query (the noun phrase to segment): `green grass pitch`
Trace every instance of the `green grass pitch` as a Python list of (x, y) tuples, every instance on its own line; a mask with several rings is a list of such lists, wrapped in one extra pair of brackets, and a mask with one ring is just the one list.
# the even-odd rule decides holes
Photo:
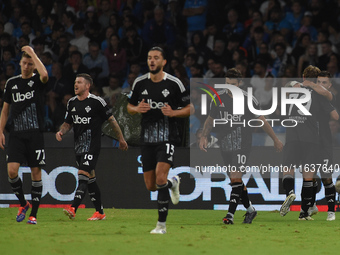
[(63, 214), (62, 209), (39, 208), (38, 225), (32, 225), (26, 224), (27, 217), (24, 222), (18, 223), (14, 220), (18, 208), (1, 208), (0, 213), (0, 255), (35, 254), (70, 254), (74, 255), (83, 254), (99, 255), (111, 254), (240, 254), (334, 254), (339, 254), (339, 241), (340, 231), (339, 216), (336, 212), (337, 219), (331, 223), (326, 221), (327, 213), (322, 212), (314, 216), (315, 221), (298, 221), (298, 212), (290, 212), (284, 217), (280, 217), (278, 212), (259, 212), (257, 217), (252, 224), (242, 224), (244, 211), (236, 211), (235, 225), (224, 225), (221, 220), (225, 215), (225, 211), (201, 210), (170, 210), (167, 225), (167, 235), (152, 235), (148, 232), (155, 227), (157, 216), (157, 210), (105, 209), (106, 220), (92, 222), (85, 220), (92, 215), (95, 209), (78, 209), (75, 221), (70, 220)]

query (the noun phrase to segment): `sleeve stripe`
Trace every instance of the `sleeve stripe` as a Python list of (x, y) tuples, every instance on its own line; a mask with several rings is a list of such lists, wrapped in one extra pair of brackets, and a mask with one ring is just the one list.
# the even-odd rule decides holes
[[(252, 97), (252, 101), (256, 103), (256, 105), (259, 105), (259, 101), (253, 96)], [(246, 91), (242, 90), (243, 94), (247, 96), (248, 98), (248, 93)]]
[(91, 93), (89, 97), (97, 100), (105, 107), (107, 104), (103, 98), (96, 96), (92, 94)]
[(132, 86), (132, 90), (134, 90), (134, 88), (137, 82), (138, 82), (144, 79), (147, 79), (148, 75), (148, 74), (148, 73), (141, 76), (136, 78)]
[(167, 77), (168, 79), (173, 81), (177, 83), (179, 87), (181, 92), (184, 92), (186, 90), (182, 82), (177, 78), (169, 74), (167, 74)]

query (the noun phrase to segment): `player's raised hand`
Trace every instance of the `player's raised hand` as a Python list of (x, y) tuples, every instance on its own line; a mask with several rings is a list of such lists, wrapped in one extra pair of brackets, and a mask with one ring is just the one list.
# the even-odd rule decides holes
[(59, 130), (56, 134), (56, 138), (58, 142), (59, 140), (59, 142), (63, 140), (62, 139), (63, 133), (60, 131)]
[(128, 150), (128, 146), (127, 142), (123, 139), (119, 141), (119, 149), (123, 151), (127, 151)]
[(283, 148), (283, 143), (278, 139), (274, 141), (274, 146), (276, 150), (276, 152), (281, 152)]
[(24, 46), (20, 49), (25, 52), (31, 56), (33, 55), (31, 54), (35, 54), (34, 49), (31, 47), (27, 45), (25, 46)]
[(203, 136), (199, 139), (198, 144), (199, 142), (199, 148), (204, 151), (207, 152), (206, 147), (207, 149), (208, 142), (207, 137)]
[(163, 115), (171, 117), (173, 117), (173, 111), (170, 105), (166, 104), (165, 105), (165, 106), (161, 108), (161, 110), (163, 114)]
[(151, 109), (150, 105), (147, 103), (145, 103), (145, 99), (141, 99), (143, 100), (138, 104), (137, 109), (138, 112), (141, 113), (145, 113)]
[(3, 133), (1, 133), (0, 136), (0, 148), (4, 150), (5, 141), (5, 137)]

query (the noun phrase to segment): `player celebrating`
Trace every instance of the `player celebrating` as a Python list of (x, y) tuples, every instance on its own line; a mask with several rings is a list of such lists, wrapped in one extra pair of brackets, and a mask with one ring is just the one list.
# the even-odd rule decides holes
[[(244, 127), (239, 125), (235, 126), (229, 125), (222, 125), (215, 128), (214, 132), (217, 133), (223, 159), (225, 164), (231, 166), (236, 167), (237, 171), (232, 171), (228, 173), (231, 183), (232, 188), (230, 198), (228, 213), (223, 219), (224, 224), (234, 224), (234, 215), (238, 204), (241, 199), (244, 206), (247, 210), (243, 223), (251, 224), (257, 213), (249, 200), (247, 189), (242, 180), (242, 175), (245, 174), (244, 168), (246, 165), (251, 150), (252, 142), (252, 129), (248, 126)], [(228, 116), (233, 110), (233, 98), (232, 93), (228, 90), (223, 90), (218, 92), (223, 103), (223, 106), (216, 106), (211, 102), (208, 116), (205, 122), (202, 136), (200, 140), (200, 149), (205, 151), (208, 143), (207, 138), (213, 127), (213, 122), (215, 118), (221, 118), (221, 116)], [(270, 125), (263, 116), (255, 116), (250, 111), (245, 104), (245, 115), (233, 115), (233, 119), (237, 118), (237, 122), (241, 123), (245, 122), (246, 123), (251, 119), (257, 118), (263, 122), (262, 129), (271, 137), (274, 142), (274, 146), (279, 153), (282, 150), (283, 146), (282, 142), (278, 139)], [(242, 75), (237, 69), (233, 68), (227, 71), (226, 76), (226, 84), (233, 85), (239, 87), (242, 80)], [(253, 103), (255, 108), (259, 108), (258, 102), (253, 96)], [(248, 101), (248, 94), (242, 90), (243, 94), (246, 97), (244, 101), (246, 105)]]
[[(12, 118), (9, 129), (9, 137), (7, 155), (7, 162), (9, 181), (13, 191), (19, 200), (20, 204), (19, 210), (16, 218), (17, 222), (23, 221), (31, 204), (24, 198), (24, 194), (22, 186), (22, 181), (18, 175), (20, 164), (27, 163), (31, 169), (32, 187), (31, 191), (32, 201), (32, 209), (27, 224), (37, 224), (36, 216), (40, 203), (42, 192), (41, 167), (45, 165), (45, 157), (43, 131), (44, 124), (43, 109), (43, 103), (42, 99), (44, 87), (48, 80), (48, 74), (46, 69), (43, 64), (29, 45), (22, 47), (23, 54), (20, 62), (21, 70), (21, 75), (10, 78), (6, 83), (4, 95), (4, 102), (0, 120), (0, 147), (4, 150), (5, 140), (4, 131), (9, 115), (9, 111)], [(33, 73), (36, 68), (38, 73)]]
[[(303, 185), (301, 195), (302, 201), (301, 212), (298, 220), (313, 220), (308, 213), (308, 209), (313, 206), (313, 179), (315, 172), (315, 166), (321, 163), (320, 158), (321, 153), (320, 146), (320, 139), (319, 135), (321, 130), (320, 125), (322, 120), (322, 115), (327, 115), (334, 119), (338, 119), (339, 117), (334, 107), (323, 97), (311, 89), (311, 99), (305, 106), (312, 115), (302, 115), (299, 110), (295, 105), (290, 108), (289, 116), (298, 122), (297, 126), (293, 128), (288, 128), (286, 132), (286, 143), (284, 149), (283, 165), (287, 166), (298, 165), (302, 164), (303, 170)], [(284, 173), (283, 182), (283, 186), (286, 192), (287, 197), (280, 209), (280, 215), (285, 216), (289, 211), (290, 206), (296, 197), (294, 190), (294, 184), (293, 169), (288, 173)], [(304, 84), (307, 81), (315, 82), (320, 72), (319, 68), (312, 66), (308, 66), (303, 73)], [(295, 93), (290, 95), (290, 98), (299, 98), (305, 94), (299, 93)]]
[(75, 218), (77, 209), (81, 203), (86, 193), (87, 189), (95, 207), (96, 211), (88, 220), (104, 220), (106, 216), (103, 211), (101, 200), (101, 196), (99, 188), (96, 182), (95, 171), (95, 167), (98, 159), (101, 146), (101, 125), (107, 119), (119, 139), (119, 149), (123, 150), (127, 150), (128, 146), (124, 138), (118, 123), (110, 112), (106, 102), (101, 98), (89, 93), (90, 86), (94, 83), (91, 76), (87, 74), (77, 74), (74, 86), (75, 96), (70, 99), (67, 105), (67, 110), (64, 122), (56, 134), (56, 140), (61, 141), (63, 135), (69, 131), (73, 125), (74, 134), (76, 161), (79, 168), (78, 173), (78, 185), (72, 205), (64, 209), (64, 213), (71, 219)]
[(180, 139), (176, 121), (176, 117), (188, 117), (190, 114), (190, 101), (188, 93), (180, 80), (163, 71), (166, 61), (163, 49), (159, 47), (152, 47), (148, 53), (148, 57), (147, 61), (150, 72), (136, 79), (132, 88), (132, 92), (127, 109), (130, 114), (142, 113), (142, 117), (141, 124), (142, 128), (141, 133), (141, 149), (144, 177), (146, 188), (150, 191), (154, 191), (158, 190), (158, 221), (155, 228), (149, 233), (156, 234), (166, 234), (166, 221), (169, 205), (169, 187), (171, 190), (171, 199), (174, 205), (178, 203), (180, 197), (179, 190), (180, 178), (176, 176), (169, 180), (167, 178), (170, 168), (173, 164), (175, 147), (175, 143)]

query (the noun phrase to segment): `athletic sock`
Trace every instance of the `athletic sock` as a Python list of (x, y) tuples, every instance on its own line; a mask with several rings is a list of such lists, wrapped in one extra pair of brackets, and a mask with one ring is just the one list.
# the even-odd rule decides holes
[(94, 177), (95, 178), (90, 178), (88, 182), (88, 191), (92, 201), (95, 207), (96, 211), (97, 211), (102, 214), (104, 214), (103, 209), (103, 207), (101, 201), (101, 193), (99, 188), (96, 182), (96, 178)]
[(316, 200), (317, 189), (318, 187), (318, 183), (317, 181), (313, 181), (313, 191), (312, 202), (311, 200), (312, 205), (310, 206), (313, 206)]
[(328, 207), (328, 211), (333, 212), (335, 211), (335, 187), (333, 183), (333, 182), (325, 186), (325, 196), (327, 201)]
[(246, 188), (245, 190), (245, 186), (243, 182), (242, 185), (242, 191), (240, 201), (246, 209), (250, 208), (251, 204), (249, 200), (249, 198), (248, 193)]
[(19, 176), (16, 177), (12, 179), (8, 177), (8, 180), (11, 186), (14, 193), (17, 197), (19, 200), (21, 208), (22, 207), (24, 207), (27, 203), (26, 199), (25, 199), (22, 187), (22, 182)]
[(303, 185), (301, 193), (302, 204), (301, 208), (303, 212), (307, 212), (309, 207), (313, 206), (312, 202), (313, 190), (313, 181), (303, 181)]
[(233, 219), (235, 212), (241, 196), (243, 187), (243, 183), (241, 182), (234, 182), (236, 183), (231, 183), (231, 187), (232, 187), (229, 204), (228, 212), (226, 217), (228, 218), (232, 218)]
[(32, 196), (32, 209), (30, 215), (36, 218), (37, 212), (39, 207), (42, 194), (43, 185), (41, 180), (39, 181), (32, 181), (31, 198)]
[(171, 187), (172, 189), (173, 183), (172, 179), (168, 179), (167, 182), (167, 186), (170, 190)]
[(286, 196), (288, 196), (293, 193), (294, 193), (294, 177), (291, 175), (287, 175), (283, 176), (283, 180), (282, 181), (284, 190), (285, 188)]
[(75, 195), (74, 200), (72, 204), (72, 207), (74, 207), (76, 211), (81, 203), (86, 193), (86, 192), (88, 185), (89, 177), (85, 176), (86, 175), (79, 174), (78, 177), (78, 186)]
[(170, 196), (168, 187), (168, 183), (167, 183), (163, 185), (155, 185), (157, 186), (158, 194), (157, 200), (158, 206), (158, 222), (166, 222), (166, 219), (168, 214), (169, 202)]

